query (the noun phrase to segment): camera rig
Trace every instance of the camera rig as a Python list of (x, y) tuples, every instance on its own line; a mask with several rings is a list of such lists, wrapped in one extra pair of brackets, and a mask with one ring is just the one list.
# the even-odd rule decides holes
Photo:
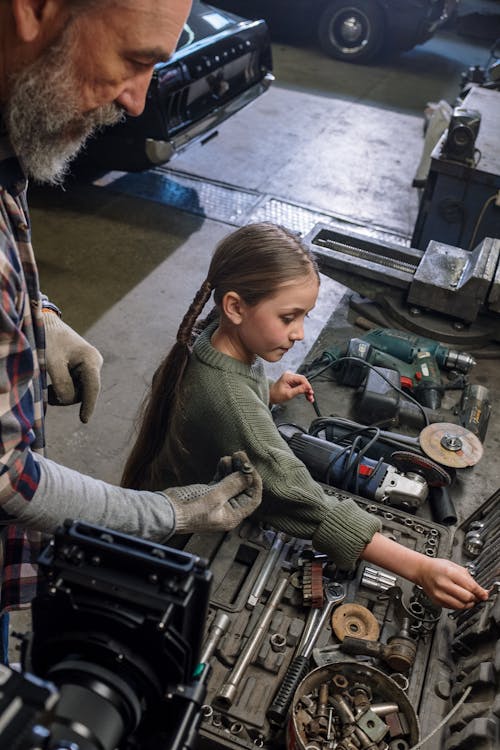
[(163, 750), (189, 750), (194, 744), (206, 690), (207, 664), (198, 664), (212, 576), (204, 559), (191, 554), (86, 523), (67, 521), (38, 559), (46, 580), (43, 591), (32, 603), (32, 633), (24, 638), (21, 658), (23, 675), (4, 668), (0, 673), (0, 746), (18, 750)]

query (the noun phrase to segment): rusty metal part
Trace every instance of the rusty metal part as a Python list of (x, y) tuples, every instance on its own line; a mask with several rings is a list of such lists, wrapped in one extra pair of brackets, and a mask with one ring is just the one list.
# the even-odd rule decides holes
[[(419, 741), (418, 719), (409, 700), (393, 680), (365, 662), (343, 661), (318, 668), (308, 674), (297, 689), (295, 706), (292, 712), (289, 727), (291, 744), (298, 748), (307, 749), (310, 743), (316, 743), (324, 750), (354, 749), (359, 750), (387, 750), (387, 742), (393, 739), (405, 739), (410, 746)], [(325, 732), (319, 723), (298, 723), (297, 718), (302, 718), (303, 705), (301, 700), (304, 695), (311, 699), (314, 707), (311, 712), (315, 715), (325, 700), (325, 685), (328, 691), (328, 702), (332, 710), (331, 726)], [(389, 731), (389, 720), (394, 732)]]
[(371, 705), (372, 694), (370, 689), (365, 685), (359, 684), (355, 684), (350, 690), (349, 692), (355, 707), (358, 712), (362, 712), (368, 709)]
[(463, 468), (476, 465), (483, 456), (483, 446), (479, 439), (470, 431), (457, 424), (449, 423), (435, 423), (424, 428), (419, 435), (420, 446), (424, 453), (438, 463), (455, 468)]
[(302, 593), (304, 606), (315, 608), (322, 608), (324, 604), (323, 569), (323, 561), (316, 559), (305, 561), (302, 576)]
[[(371, 742), (378, 742), (382, 741), (387, 732), (387, 724), (378, 716), (369, 709), (356, 718), (357, 727), (368, 737)], [(371, 746), (365, 745), (366, 749)]]
[(326, 717), (328, 714), (328, 683), (323, 683), (320, 687), (318, 693), (318, 702), (316, 714), (316, 717)]
[(388, 750), (410, 750), (410, 746), (409, 745), (406, 741), (402, 739), (397, 739), (399, 740), (393, 740), (389, 743), (388, 748)]
[(349, 684), (349, 682), (345, 676), (341, 674), (337, 674), (332, 677), (332, 684), (337, 688), (340, 690), (346, 690)]
[(333, 631), (338, 639), (342, 642), (347, 636), (352, 636), (359, 639), (364, 639), (374, 641), (379, 637), (380, 627), (374, 615), (364, 606), (353, 603), (348, 603), (337, 608), (332, 615), (331, 622)]
[(395, 636), (389, 639), (386, 645), (376, 641), (346, 636), (343, 640), (340, 646), (341, 650), (352, 655), (366, 655), (378, 658), (385, 662), (390, 668), (402, 673), (408, 673), (415, 661), (417, 645), (412, 638)]
[(303, 603), (305, 607), (322, 608), (324, 603), (323, 568), (327, 560), (326, 555), (317, 552), (311, 549), (308, 549), (303, 552), (300, 562), (302, 569), (301, 579)]
[(286, 647), (286, 637), (279, 633), (274, 633), (270, 638), (270, 643), (272, 650), (278, 653), (284, 652)]

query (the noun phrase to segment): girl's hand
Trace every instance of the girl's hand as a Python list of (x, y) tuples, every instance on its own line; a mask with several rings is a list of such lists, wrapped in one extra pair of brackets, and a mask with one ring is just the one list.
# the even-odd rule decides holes
[(444, 558), (433, 558), (408, 548), (378, 532), (376, 532), (361, 554), (361, 559), (371, 562), (409, 580), (422, 587), (429, 598), (436, 604), (446, 608), (455, 609), (467, 609), (479, 602), (488, 599), (488, 591), (480, 586), (464, 567)]
[(270, 405), (279, 404), (288, 401), (298, 395), (304, 394), (307, 400), (312, 403), (314, 402), (314, 392), (311, 385), (305, 376), (289, 371), (285, 371), (277, 381), (270, 386)]
[(488, 598), (488, 592), (478, 584), (464, 567), (446, 559), (438, 558), (433, 558), (423, 555), (418, 564), (414, 581), (422, 587), (428, 596), (438, 605), (452, 609), (467, 609)]

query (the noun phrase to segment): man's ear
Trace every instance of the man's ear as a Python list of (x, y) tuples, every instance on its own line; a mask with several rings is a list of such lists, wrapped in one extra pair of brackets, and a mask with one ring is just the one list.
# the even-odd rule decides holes
[(233, 324), (238, 325), (240, 324), (242, 320), (243, 302), (239, 294), (233, 291), (228, 291), (223, 297), (221, 303), (221, 311)]
[(20, 40), (26, 43), (31, 43), (42, 37), (50, 37), (52, 29), (60, 27), (64, 12), (65, 4), (63, 0), (11, 0), (14, 19), (18, 36)]

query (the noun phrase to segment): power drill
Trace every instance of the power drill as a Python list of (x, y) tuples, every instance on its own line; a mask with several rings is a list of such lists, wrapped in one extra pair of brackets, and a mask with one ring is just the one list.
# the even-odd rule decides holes
[(394, 329), (379, 328), (370, 330), (361, 338), (372, 344), (375, 348), (407, 363), (415, 363), (421, 354), (429, 354), (434, 357), (439, 367), (448, 370), (457, 370), (466, 374), (476, 363), (473, 357), (466, 353), (450, 349), (444, 346), (437, 341)]
[(455, 369), (465, 372), (475, 364), (475, 360), (468, 354), (456, 351), (443, 346), (436, 341), (415, 336), (398, 330), (381, 328), (370, 331), (362, 337), (350, 339), (347, 344), (336, 346), (324, 351), (319, 360), (315, 361), (312, 366), (329, 364), (333, 367), (337, 381), (343, 385), (360, 386), (367, 374), (366, 362), (373, 366), (396, 370), (399, 374), (401, 387), (411, 392), (415, 399), (430, 409), (439, 409), (443, 397), (439, 367), (446, 369)]

